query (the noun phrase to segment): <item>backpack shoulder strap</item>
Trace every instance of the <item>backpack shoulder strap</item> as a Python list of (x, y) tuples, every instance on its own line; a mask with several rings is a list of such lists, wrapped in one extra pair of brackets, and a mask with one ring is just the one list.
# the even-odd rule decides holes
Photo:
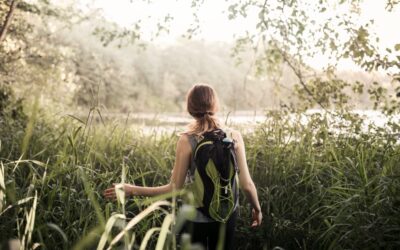
[[(226, 134), (227, 138), (231, 139), (234, 143), (235, 145), (236, 141), (236, 140), (233, 136), (233, 134), (234, 130), (230, 128), (227, 127), (223, 129)], [(232, 148), (231, 150), (231, 154), (233, 159), (234, 167), (237, 173), (239, 173), (240, 172), (237, 164), (236, 153), (235, 148)]]
[(224, 128), (223, 129), (223, 130), (226, 134), (227, 138), (232, 139), (233, 139), (233, 129), (226, 127)]

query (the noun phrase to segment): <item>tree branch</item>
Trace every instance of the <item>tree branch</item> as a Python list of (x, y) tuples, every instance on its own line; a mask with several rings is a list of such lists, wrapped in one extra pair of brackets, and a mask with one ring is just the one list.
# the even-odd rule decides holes
[(281, 55), (284, 60), (287, 64), (292, 70), (297, 77), (299, 81), (300, 84), (307, 93), (320, 107), (326, 111), (327, 111), (326, 107), (319, 101), (307, 86), (303, 79), (303, 77), (301, 71), (297, 70), (295, 66), (292, 64), (290, 60), (285, 53), (281, 49), (276, 47), (277, 50)]
[[(292, 70), (298, 79), (300, 84), (306, 92), (323, 110), (327, 111), (326, 107), (318, 100), (308, 87), (305, 82), (303, 78), (302, 73), (301, 71), (296, 69), (295, 65), (291, 62), (289, 58), (283, 49), (279, 48), (276, 43), (275, 46), (276, 50), (280, 53), (283, 59), (288, 65)], [(261, 16), (261, 20), (265, 27), (266, 29), (268, 26), (267, 22), (265, 19), (264, 15), (265, 9), (267, 5), (268, 0), (265, 0), (263, 5), (262, 8), (263, 13)], [(285, 36), (287, 36), (286, 32), (286, 28), (285, 31)]]
[(10, 7), (3, 24), (0, 33), (0, 44), (1, 44), (5, 37), (10, 24), (15, 10), (17, 6), (18, 2), (18, 0), (12, 0), (11, 3)]

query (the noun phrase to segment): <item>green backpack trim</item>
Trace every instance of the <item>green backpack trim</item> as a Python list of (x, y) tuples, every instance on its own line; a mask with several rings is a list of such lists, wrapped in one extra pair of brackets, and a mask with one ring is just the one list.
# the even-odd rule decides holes
[[(235, 199), (233, 189), (230, 181), (229, 180), (233, 177), (234, 173), (232, 165), (230, 168), (229, 179), (227, 185), (223, 186), (220, 183), (220, 177), (213, 161), (210, 159), (206, 167), (206, 172), (212, 180), (214, 184), (214, 192), (212, 196), (212, 199), (209, 206), (209, 213), (212, 218), (218, 221), (225, 223), (233, 212), (235, 207)], [(221, 195), (221, 191), (226, 193), (226, 194), (230, 192), (231, 196), (225, 197)], [(222, 202), (226, 202), (228, 206), (223, 206)], [(234, 176), (234, 180), (236, 183), (236, 179)]]
[(204, 185), (202, 180), (197, 170), (195, 170), (194, 177), (194, 182), (189, 185), (189, 189), (193, 194), (193, 202), (194, 207), (198, 208), (200, 207), (204, 207), (202, 198), (204, 195)]

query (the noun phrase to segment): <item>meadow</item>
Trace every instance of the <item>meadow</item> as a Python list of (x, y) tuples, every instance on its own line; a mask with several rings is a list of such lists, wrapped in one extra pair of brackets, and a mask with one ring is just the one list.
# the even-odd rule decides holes
[[(137, 197), (115, 201), (104, 200), (102, 191), (114, 183), (125, 182), (148, 186), (160, 185), (168, 182), (174, 161), (174, 153), (179, 131), (146, 133), (138, 129), (133, 129), (127, 122), (115, 121), (102, 122), (100, 109), (92, 108), (84, 119), (71, 116), (52, 116), (33, 104), (30, 115), (26, 115), (15, 104), (11, 110), (4, 109), (1, 126), (0, 171), (0, 240), (2, 249), (7, 249), (7, 244), (12, 240), (19, 243), (23, 249), (103, 249), (111, 246), (117, 249), (173, 249), (178, 245), (172, 234), (181, 222), (181, 214), (177, 214), (177, 194), (153, 198)], [(307, 122), (302, 121), (303, 114), (288, 114), (282, 110), (267, 113), (268, 120), (260, 124), (252, 131), (244, 134), (247, 151), (247, 161), (257, 188), (264, 216), (263, 225), (257, 229), (250, 228), (250, 208), (242, 195), (236, 240), (239, 249), (400, 249), (400, 146), (398, 142), (398, 124), (389, 122), (385, 128), (370, 125), (367, 132), (361, 129), (362, 117), (348, 113), (340, 115), (340, 119), (333, 123), (325, 115), (317, 113), (308, 115)], [(198, 249), (187, 244), (185, 240), (182, 249)]]
[[(191, 245), (187, 234), (176, 240), (175, 234), (192, 211), (180, 209), (183, 198), (191, 198), (187, 192), (178, 191), (159, 197), (135, 197), (126, 199), (117, 187), (118, 201), (105, 200), (102, 192), (114, 183), (132, 183), (145, 186), (163, 185), (169, 181), (180, 127), (169, 126), (169, 119), (178, 119), (181, 127), (189, 117), (169, 116), (174, 112), (185, 112), (185, 93), (197, 82), (211, 83), (219, 95), (222, 111), (256, 111), (265, 110), (264, 119), (240, 128), (246, 144), (248, 165), (258, 191), (264, 217), (262, 227), (250, 228), (250, 207), (241, 193), (236, 239), (237, 249), (400, 249), (400, 36), (396, 37), (400, 0), (309, 1), (305, 0), (276, 1), (173, 1), (1, 0), (0, 5), (0, 249), (56, 249), (177, 249), (200, 249)], [(152, 117), (151, 112), (157, 113), (149, 127), (132, 126), (132, 120)], [(365, 117), (356, 111), (371, 113), (372, 108), (377, 116)], [(124, 117), (129, 111), (137, 118)], [(227, 123), (228, 118), (221, 114), (221, 121)]]

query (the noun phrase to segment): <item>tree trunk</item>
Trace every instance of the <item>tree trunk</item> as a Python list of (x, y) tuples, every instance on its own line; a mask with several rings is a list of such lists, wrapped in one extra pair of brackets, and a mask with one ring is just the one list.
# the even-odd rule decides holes
[(18, 0), (12, 0), (9, 10), (4, 21), (4, 23), (0, 32), (0, 44), (1, 44), (5, 37), (10, 24), (16, 7), (17, 5)]

